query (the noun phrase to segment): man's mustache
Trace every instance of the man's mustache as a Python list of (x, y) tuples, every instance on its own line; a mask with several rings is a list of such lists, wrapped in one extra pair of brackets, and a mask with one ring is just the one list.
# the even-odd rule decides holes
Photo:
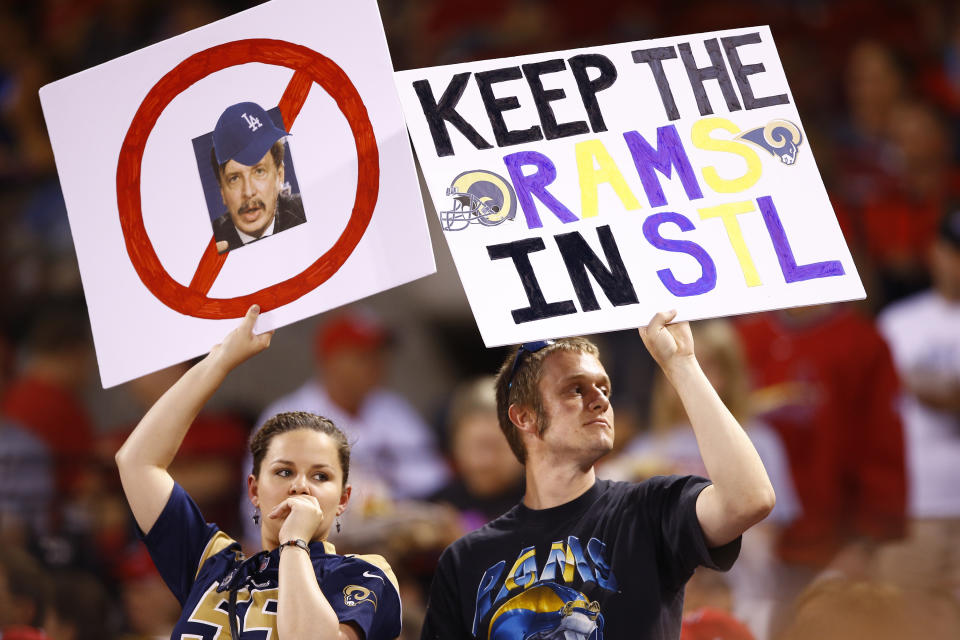
[(243, 214), (252, 211), (256, 209), (261, 209), (265, 208), (264, 202), (260, 199), (254, 199), (244, 203), (238, 210), (238, 213)]

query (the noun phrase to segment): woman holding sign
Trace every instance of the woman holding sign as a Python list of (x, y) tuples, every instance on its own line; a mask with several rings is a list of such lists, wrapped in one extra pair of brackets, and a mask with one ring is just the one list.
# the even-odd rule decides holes
[(350, 450), (344, 434), (326, 418), (300, 412), (279, 414), (265, 423), (252, 440), (253, 470), (248, 479), (248, 494), (258, 513), (263, 550), (245, 560), (238, 544), (215, 525), (206, 524), (196, 505), (166, 470), (199, 410), (233, 368), (269, 346), (272, 332), (255, 336), (252, 330), (260, 308), (253, 306), (239, 326), (175, 384), (150, 409), (116, 455), (123, 487), (143, 538), (161, 575), (184, 609), (171, 638), (212, 637), (228, 627), (234, 640), (240, 640), (248, 631), (260, 640), (265, 629), (288, 640), (307, 636), (336, 639), (392, 639), (400, 634), (400, 601), (393, 573), (380, 556), (339, 556), (326, 538), (350, 499), (351, 487), (347, 484)]

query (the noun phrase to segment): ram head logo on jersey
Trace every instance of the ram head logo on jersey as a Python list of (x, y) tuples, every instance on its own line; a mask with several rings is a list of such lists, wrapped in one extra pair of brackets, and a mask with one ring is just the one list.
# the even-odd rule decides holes
[(603, 620), (599, 603), (589, 600), (581, 593), (571, 588), (550, 582), (533, 587), (508, 600), (491, 616), (489, 640), (603, 640)]
[(371, 604), (376, 611), (377, 605), (377, 599), (375, 593), (368, 589), (358, 585), (349, 585), (343, 589), (345, 606), (354, 607), (365, 603)]
[(770, 121), (766, 126), (757, 128), (744, 132), (736, 137), (757, 145), (777, 157), (786, 165), (791, 165), (795, 163), (799, 145), (802, 143), (803, 137), (798, 127), (790, 121), (777, 119)]
[(495, 226), (505, 221), (514, 219), (516, 212), (516, 197), (512, 185), (502, 177), (492, 172), (484, 170), (472, 170), (460, 173), (446, 190), (446, 195), (453, 197), (452, 209), (440, 212), (441, 223), (444, 230), (453, 231), (465, 229), (472, 223), (478, 223), (485, 226)]

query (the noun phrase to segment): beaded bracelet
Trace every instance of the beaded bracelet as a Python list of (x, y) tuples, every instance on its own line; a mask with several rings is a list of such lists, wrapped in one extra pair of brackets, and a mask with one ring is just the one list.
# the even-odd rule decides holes
[(294, 546), (304, 550), (309, 554), (310, 550), (308, 544), (302, 539), (292, 539), (287, 541), (280, 544), (279, 547), (280, 550), (277, 556), (281, 555), (285, 547)]

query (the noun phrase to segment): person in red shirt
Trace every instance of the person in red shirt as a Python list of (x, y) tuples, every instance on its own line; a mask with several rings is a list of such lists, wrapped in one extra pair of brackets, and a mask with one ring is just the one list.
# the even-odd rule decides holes
[(758, 412), (779, 434), (785, 446), (803, 513), (785, 530), (777, 547), (782, 560), (796, 569), (791, 578), (780, 581), (785, 587), (784, 599), (788, 600), (819, 571), (829, 567), (852, 576), (864, 575), (871, 565), (873, 543), (901, 537), (904, 533), (906, 495), (902, 425), (895, 405), (899, 387), (890, 352), (872, 322), (846, 306), (830, 305), (748, 316), (737, 322), (754, 376)]

